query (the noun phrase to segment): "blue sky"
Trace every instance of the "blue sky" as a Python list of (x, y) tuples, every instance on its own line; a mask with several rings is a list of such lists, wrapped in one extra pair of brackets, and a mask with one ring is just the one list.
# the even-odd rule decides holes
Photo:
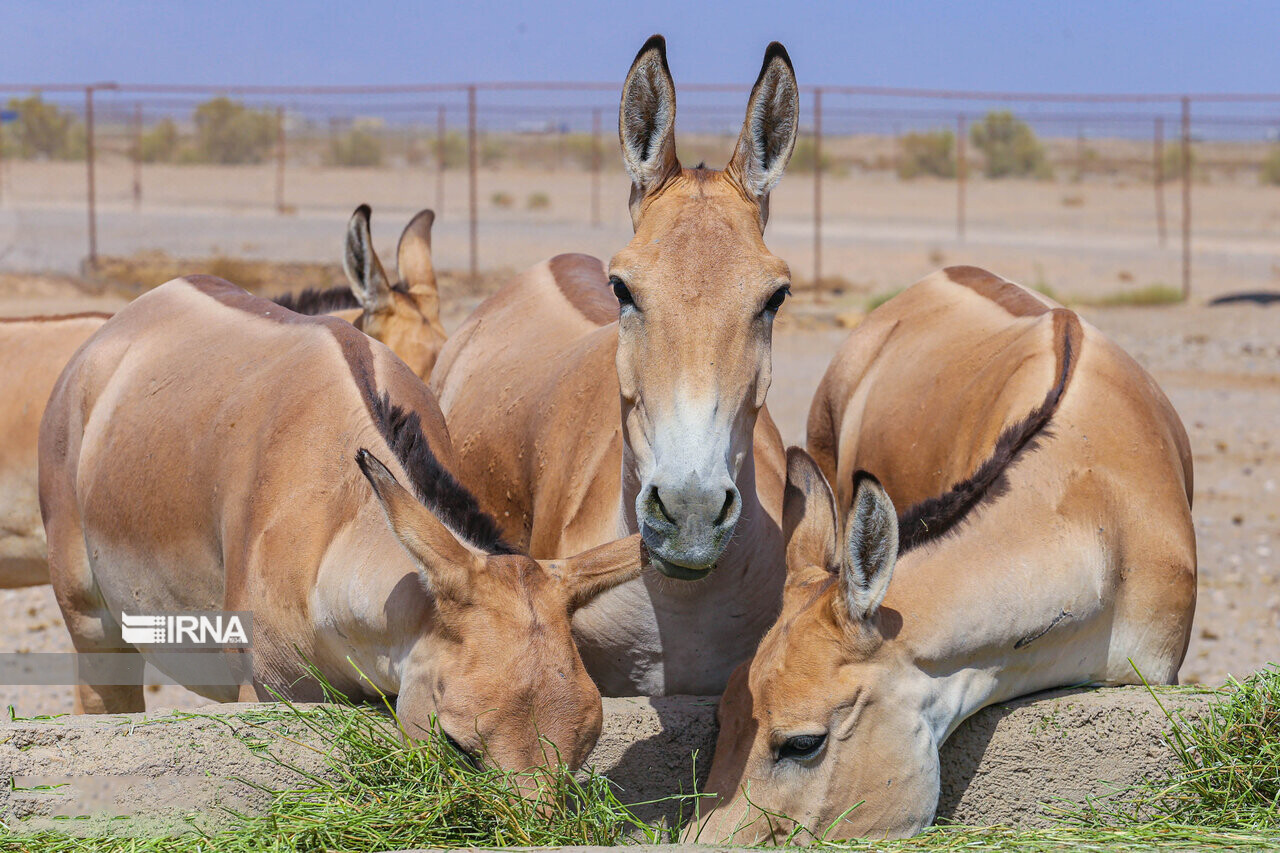
[(1064, 2), (926, 2), (919, 0), (868, 2), (577, 2), (486, 0), (417, 3), (389, 2), (306, 3), (299, 0), (150, 0), (0, 0), (0, 82), (296, 83), (323, 84), (445, 82), (476, 80), (620, 80), (642, 40), (654, 31), (666, 34), (676, 81), (750, 83), (767, 42), (777, 38), (789, 48), (801, 82), (942, 88), (1112, 92), (1269, 91), (1280, 89), (1280, 2), (1160, 2), (1115, 0)]

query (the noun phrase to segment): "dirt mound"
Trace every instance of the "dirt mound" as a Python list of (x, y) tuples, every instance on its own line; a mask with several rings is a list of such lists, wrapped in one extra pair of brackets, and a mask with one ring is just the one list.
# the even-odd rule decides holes
[[(219, 705), (188, 713), (21, 720), (0, 724), (0, 777), (13, 777), (13, 785), (0, 787), (0, 819), (34, 828), (70, 825), (56, 816), (90, 816), (73, 822), (77, 832), (140, 835), (193, 822), (206, 827), (226, 822), (230, 811), (250, 813), (262, 810), (271, 797), (262, 790), (299, 784), (301, 775), (254, 753), (265, 747), (302, 773), (324, 773), (324, 746), (301, 727), (256, 715), (254, 705)], [(985, 709), (963, 724), (942, 749), (942, 794), (938, 818), (973, 825), (1044, 826), (1055, 803), (1112, 793), (1172, 766), (1172, 756), (1162, 737), (1168, 722), (1156, 702), (1141, 688), (1052, 693)], [(669, 697), (653, 699), (606, 699), (604, 732), (588, 763), (615, 781), (625, 802), (641, 802), (692, 789), (694, 770), (704, 779), (714, 744), (716, 699), (705, 697)], [(1177, 690), (1160, 696), (1166, 707), (1193, 717), (1204, 707), (1207, 695)], [(647, 807), (644, 817), (675, 818), (673, 807)]]

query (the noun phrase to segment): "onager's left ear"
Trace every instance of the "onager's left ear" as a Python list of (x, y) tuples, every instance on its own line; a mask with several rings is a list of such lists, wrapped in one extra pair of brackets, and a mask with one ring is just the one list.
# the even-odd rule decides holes
[(897, 517), (892, 501), (875, 477), (863, 471), (854, 474), (855, 495), (846, 520), (845, 546), (840, 573), (840, 585), (848, 615), (854, 620), (865, 620), (873, 616), (885, 596), (897, 558), (898, 544)]
[(752, 91), (743, 128), (728, 168), (730, 174), (748, 194), (760, 204), (762, 223), (768, 219), (768, 195), (779, 181), (791, 157), (798, 135), (799, 113), (799, 93), (792, 65), (784, 46), (774, 41), (767, 47), (761, 71)]
[(399, 277), (408, 287), (411, 293), (418, 290), (428, 290), (434, 293), (438, 290), (432, 256), (431, 233), (435, 215), (431, 209), (424, 209), (416, 214), (403, 231), (397, 246), (397, 266)]
[(362, 204), (353, 212), (348, 225), (343, 264), (352, 291), (361, 305), (365, 317), (389, 310), (393, 304), (391, 287), (381, 263), (373, 248), (370, 227), (371, 210), (367, 204)]
[(445, 600), (464, 603), (470, 599), (471, 577), (479, 561), (439, 519), (402, 486), (384, 464), (366, 449), (361, 448), (356, 455), (357, 463), (373, 488), (393, 532), (417, 563), (423, 584), (438, 602)]
[(590, 549), (577, 555), (560, 560), (540, 562), (545, 571), (564, 585), (568, 593), (568, 609), (571, 614), (607, 590), (639, 576), (642, 568), (649, 562), (639, 533), (622, 539)]

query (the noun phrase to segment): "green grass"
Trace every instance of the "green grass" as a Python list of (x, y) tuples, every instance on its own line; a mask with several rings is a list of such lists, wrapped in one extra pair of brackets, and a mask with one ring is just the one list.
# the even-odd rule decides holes
[(867, 300), (865, 310), (869, 312), (879, 307), (901, 293), (906, 288), (899, 288), (872, 295)]
[[(619, 802), (603, 777), (556, 770), (537, 771), (528, 778), (544, 793), (541, 808), (516, 794), (512, 776), (495, 771), (475, 771), (439, 737), (411, 745), (402, 738), (392, 715), (340, 704), (303, 709), (284, 703), (236, 718), (245, 740), (265, 754), (284, 723), (295, 733), (304, 730), (333, 745), (326, 759), (330, 776), (275, 795), (267, 813), (220, 832), (151, 839), (105, 838), (81, 839), (57, 831), (26, 834), (0, 829), (0, 851), (48, 851), (52, 853), (174, 853), (178, 851), (374, 851), (409, 847), (598, 844), (672, 840), (670, 832), (644, 823)], [(791, 842), (848, 850), (941, 851), (1203, 849), (1280, 849), (1280, 668), (1273, 664), (1251, 677), (1215, 692), (1207, 711), (1193, 719), (1167, 712), (1171, 727), (1167, 737), (1180, 765), (1166, 776), (1062, 812), (1057, 826), (1022, 831), (1005, 827), (934, 827), (912, 839), (890, 842), (827, 842), (802, 830)], [(1168, 691), (1152, 690), (1157, 702)]]
[(1189, 721), (1179, 714), (1168, 714), (1172, 728), (1166, 739), (1180, 762), (1176, 772), (1111, 797), (1091, 800), (1066, 818), (1082, 826), (1131, 825), (1157, 823), (1191, 824), (1280, 833), (1280, 667), (1272, 664), (1242, 682), (1231, 680), (1219, 699), (1200, 718)]
[(1095, 299), (1081, 301), (1080, 304), (1096, 307), (1151, 306), (1177, 304), (1183, 301), (1182, 292), (1177, 288), (1158, 282), (1135, 290), (1118, 292)]
[[(53, 853), (176, 853), (180, 851), (282, 851), (374, 851), (410, 848), (570, 845), (615, 845), (632, 836), (652, 842), (671, 840), (670, 830), (643, 822), (618, 800), (607, 779), (595, 773), (573, 773), (563, 768), (535, 770), (517, 774), (475, 769), (439, 735), (412, 743), (403, 737), (395, 715), (342, 703), (303, 708), (286, 703), (234, 717), (236, 731), (265, 760), (285, 764), (268, 750), (283, 728), (311, 735), (305, 740), (329, 744), (324, 777), (304, 773), (300, 786), (274, 793), (268, 810), (261, 816), (232, 815), (232, 828), (208, 832), (192, 827), (190, 832), (160, 838), (78, 837), (63, 831), (22, 832), (21, 826), (0, 830), (0, 851), (49, 851)], [(517, 786), (537, 788), (538, 798), (521, 797)]]

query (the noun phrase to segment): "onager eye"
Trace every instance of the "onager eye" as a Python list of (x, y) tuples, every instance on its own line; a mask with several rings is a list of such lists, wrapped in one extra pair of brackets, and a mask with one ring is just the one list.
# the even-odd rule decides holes
[(634, 307), (634, 301), (631, 292), (621, 279), (615, 276), (610, 276), (610, 283), (621, 307)]
[(764, 310), (765, 313), (776, 313), (790, 293), (790, 289), (789, 285), (784, 285), (776, 290), (765, 305)]
[(480, 770), (480, 761), (478, 756), (474, 753), (464, 748), (457, 740), (447, 733), (444, 733), (445, 740), (458, 754), (467, 765), (476, 770)]
[(778, 750), (778, 760), (785, 760), (806, 761), (815, 757), (825, 743), (826, 734), (808, 734), (795, 736), (787, 739)]

